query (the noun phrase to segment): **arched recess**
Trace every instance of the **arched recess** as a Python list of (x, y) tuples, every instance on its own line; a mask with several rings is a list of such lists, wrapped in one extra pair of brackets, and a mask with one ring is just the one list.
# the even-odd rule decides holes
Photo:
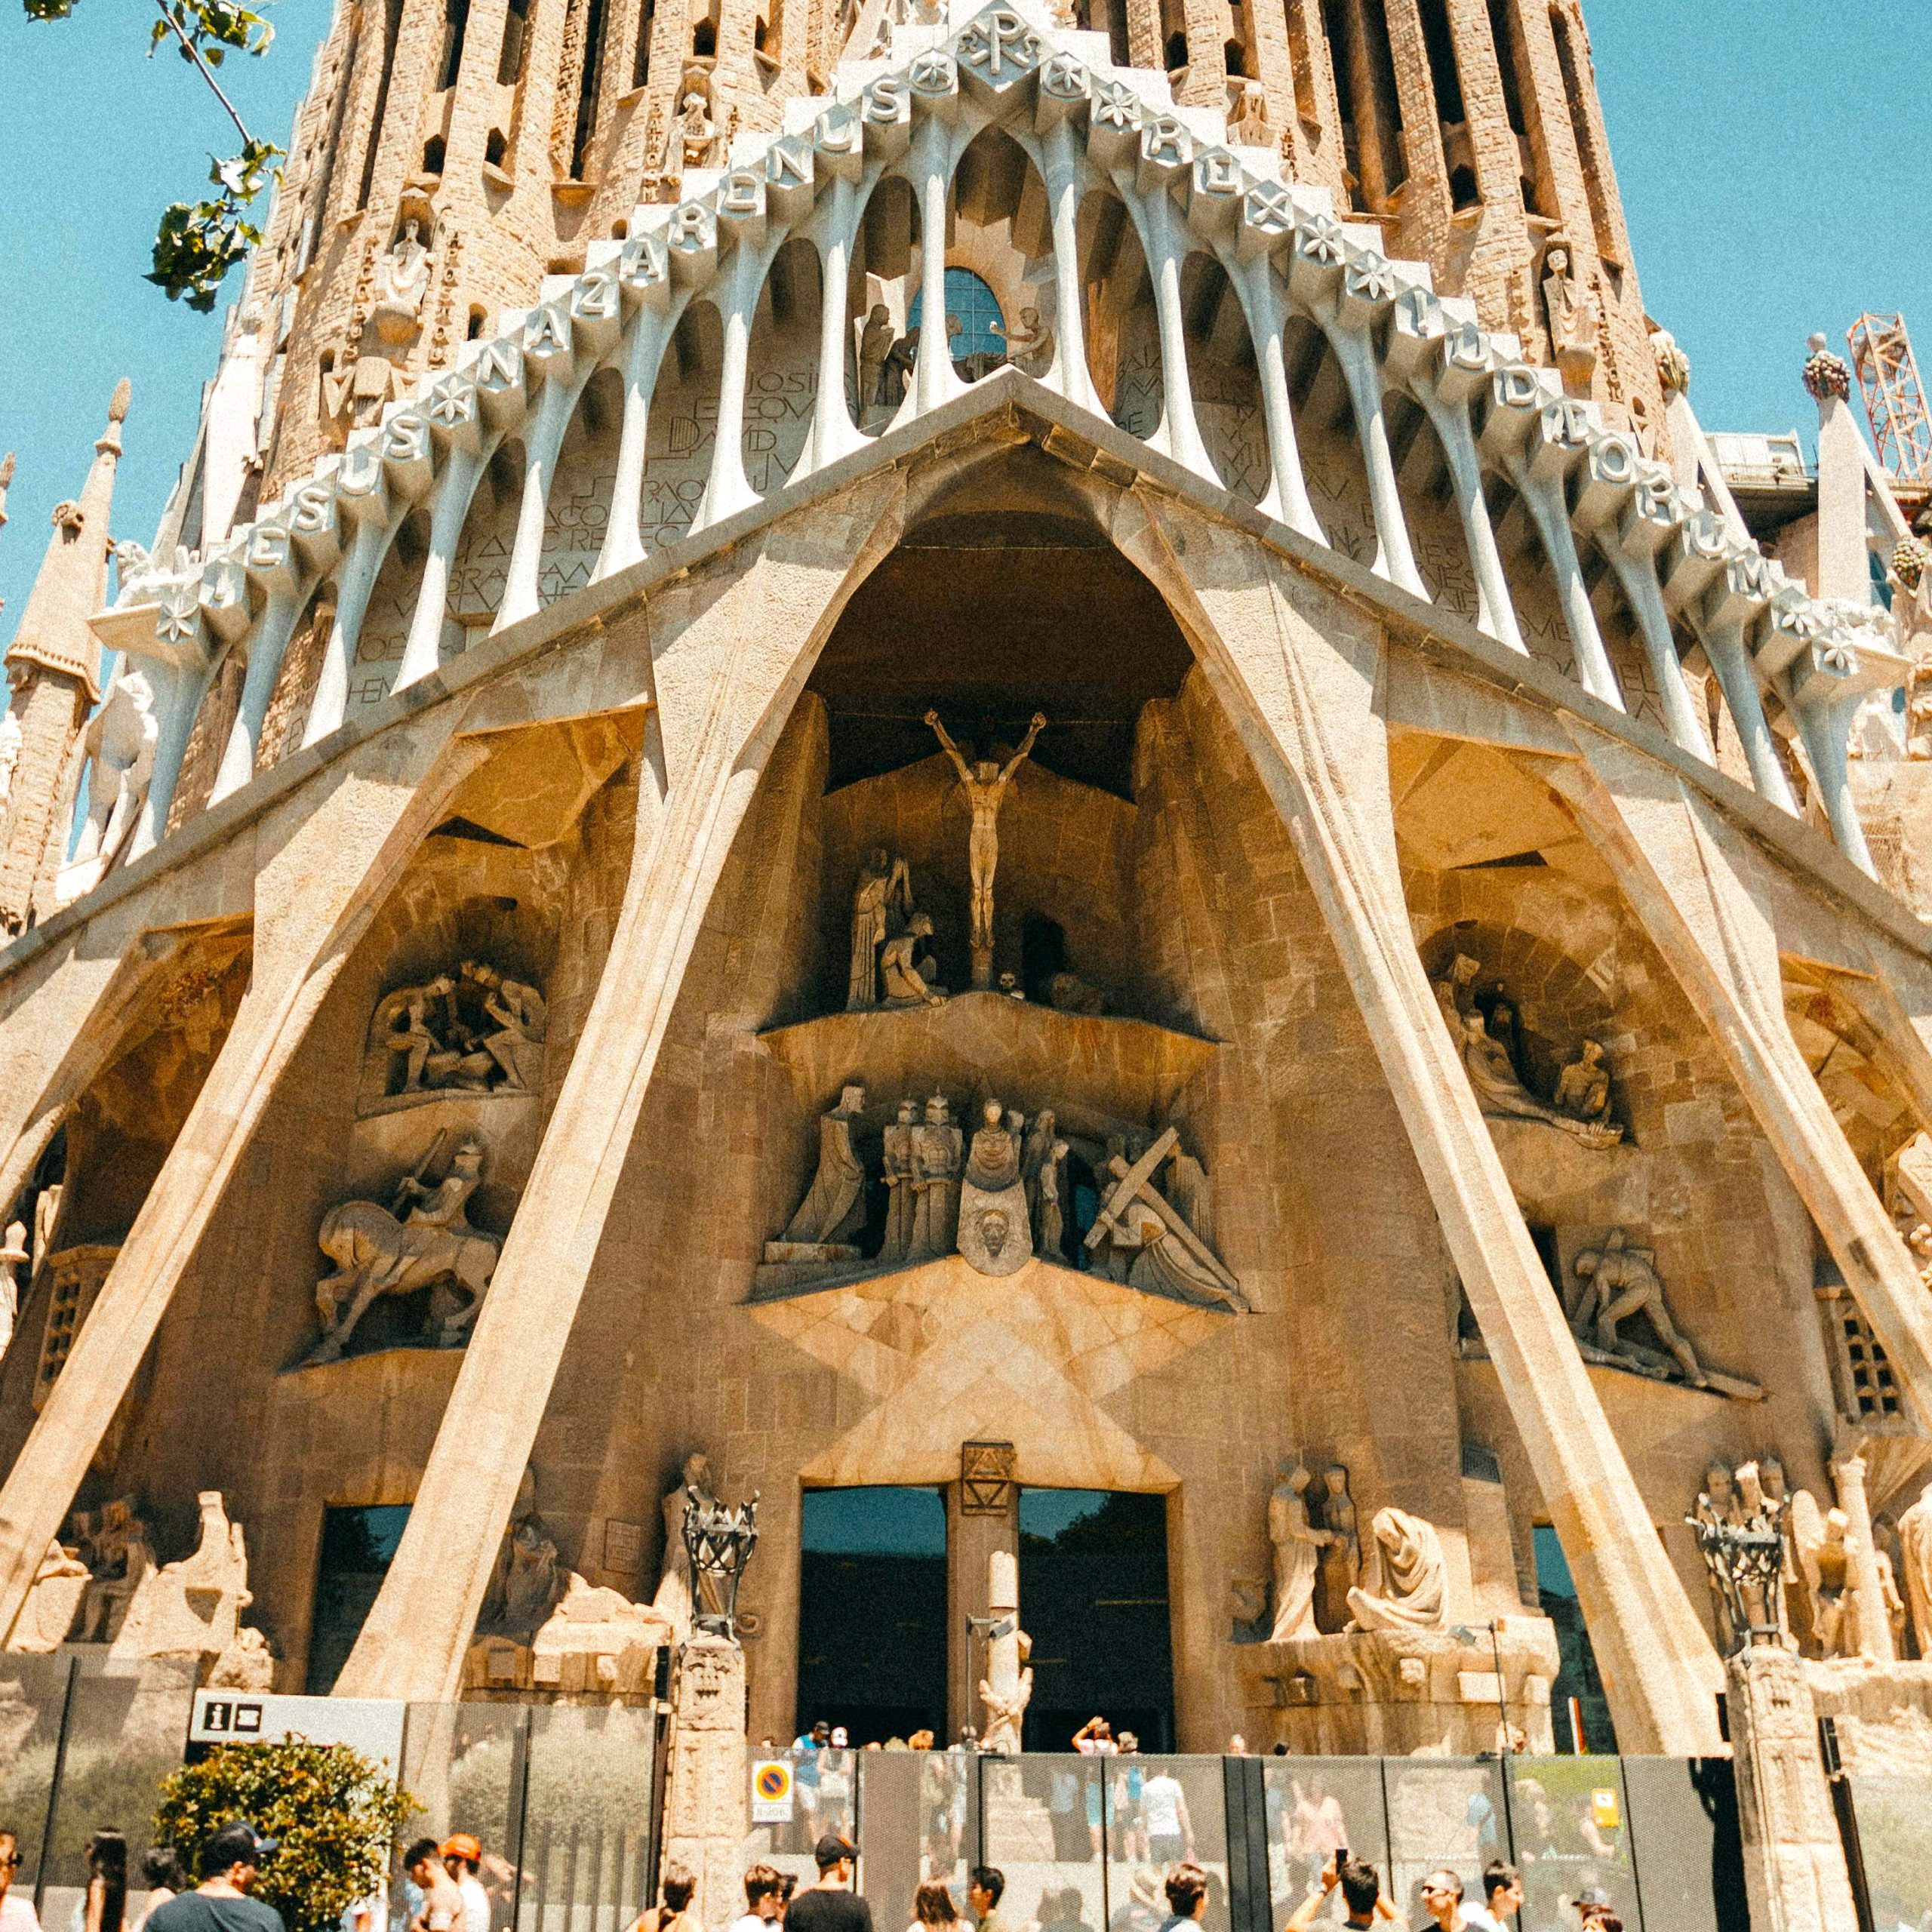
[[(345, 716), (352, 721), (368, 708), (381, 703), (392, 689), (401, 663), (429, 549), (431, 518), (429, 506), (418, 503), (404, 517), (378, 574), (350, 664)], [(445, 654), (448, 654), (448, 626), (446, 623)]]
[(1484, 472), (1484, 492), (1506, 580), (1509, 583), (1522, 638), (1531, 655), (1573, 681), (1578, 680), (1580, 670), (1556, 577), (1530, 509), (1513, 485), (1497, 472)]
[(291, 631), (265, 715), (257, 749), (254, 771), (264, 771), (299, 747), (334, 623), (337, 601), (335, 580), (332, 575), (315, 583)]
[(911, 380), (913, 348), (909, 334), (909, 314), (917, 281), (915, 259), (918, 214), (911, 183), (901, 176), (881, 179), (866, 203), (851, 255), (848, 275), (845, 358), (848, 408), (854, 426), (869, 435), (880, 433), (889, 425), (903, 403)]
[(1290, 315), (1284, 331), (1284, 358), (1297, 436), (1311, 505), (1331, 547), (1366, 567), (1372, 565), (1377, 552), (1377, 539), (1366, 467), (1346, 380), (1338, 361), (1321, 328), (1305, 316)]
[(1389, 435), (1400, 497), (1415, 559), (1432, 604), (1438, 609), (1475, 625), (1481, 608), (1476, 577), (1446, 456), (1439, 438), (1425, 411), (1412, 398), (1392, 388), (1384, 395)]
[(539, 593), (544, 605), (589, 584), (609, 522), (623, 409), (623, 380), (620, 370), (608, 366), (598, 369), (586, 384), (559, 451), (555, 475), (547, 501)]
[(759, 295), (749, 340), (742, 442), (745, 472), (752, 490), (765, 497), (783, 488), (808, 448), (817, 404), (823, 273), (818, 250), (810, 240), (795, 236), (780, 247)]
[[(1016, 344), (1034, 342), (1033, 351), (1016, 346), (1014, 356), (1035, 374), (1044, 374), (1051, 357), (1044, 349), (1051, 334), (1054, 309), (1054, 260), (1050, 213), (1043, 180), (1026, 151), (1001, 128), (988, 127), (975, 137), (963, 154), (952, 184), (946, 260), (949, 270), (966, 270), (991, 291), (1006, 337)], [(953, 357), (956, 374), (969, 380), (983, 376), (1007, 359), (1004, 343), (986, 329)]]
[(1241, 303), (1223, 267), (1217, 259), (1198, 251), (1189, 254), (1182, 267), (1181, 300), (1189, 381), (1196, 420), (1202, 440), (1223, 486), (1250, 503), (1258, 503), (1268, 490), (1271, 476), (1260, 384), (1251, 337)]
[[(0, 1466), (11, 1466), (87, 1318), (111, 1265), (174, 1146), (231, 1026), (249, 977), (250, 934), (238, 922), (201, 929), (156, 968), (122, 1017), (121, 1036), (65, 1112), (64, 1124), (38, 1165), (30, 1235), (34, 1261), (24, 1280), (12, 1340), (0, 1362)], [(99, 1448), (74, 1506), (90, 1507), (112, 1493), (116, 1463), (139, 1425), (152, 1383), (152, 1361), (139, 1372)]]
[(1075, 220), (1088, 370), (1099, 398), (1118, 426), (1145, 440), (1158, 429), (1164, 408), (1158, 329), (1144, 251), (1124, 202), (1110, 189), (1097, 189), (1082, 198)]
[(640, 531), (648, 552), (675, 543), (689, 528), (702, 503), (712, 459), (723, 346), (723, 319), (715, 302), (707, 296), (692, 301), (681, 317), (664, 358), (651, 401), (640, 517)]
[[(476, 486), (451, 571), (448, 601), (448, 620), (461, 630), (463, 648), (487, 634), (501, 605), (507, 577), (521, 500), (526, 457), (521, 439), (512, 436), (497, 445)], [(445, 652), (450, 648), (446, 622)]]

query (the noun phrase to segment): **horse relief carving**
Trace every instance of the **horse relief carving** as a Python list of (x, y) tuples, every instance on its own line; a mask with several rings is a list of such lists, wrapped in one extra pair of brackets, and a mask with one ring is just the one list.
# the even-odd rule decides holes
[(328, 1211), (317, 1237), (321, 1250), (336, 1264), (335, 1272), (318, 1281), (315, 1294), (324, 1334), (303, 1366), (339, 1361), (358, 1324), (377, 1300), (433, 1287), (428, 1334), (437, 1346), (459, 1347), (467, 1337), (494, 1273), (500, 1247), (499, 1238), (475, 1229), (467, 1218), (467, 1203), (481, 1180), (485, 1154), (481, 1142), (466, 1138), (445, 1158), (450, 1134), (438, 1133), (416, 1168), (400, 1182), (390, 1204), (355, 1198)]

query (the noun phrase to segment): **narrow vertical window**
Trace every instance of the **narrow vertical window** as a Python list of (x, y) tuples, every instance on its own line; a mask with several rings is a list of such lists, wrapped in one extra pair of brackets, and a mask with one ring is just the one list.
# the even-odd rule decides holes
[(1421, 0), (1420, 14), (1439, 121), (1452, 126), (1465, 122), (1466, 116), (1451, 31), (1444, 0)]
[(1560, 11), (1552, 10), (1551, 21), (1575, 142), (1583, 170), (1598, 253), (1606, 259), (1612, 257), (1616, 230), (1611, 217), (1606, 189), (1609, 157), (1601, 151), (1589, 109), (1589, 80), (1578, 60), (1570, 20)]
[(585, 42), (580, 73), (577, 117), (573, 143), (571, 172), (572, 179), (583, 180), (586, 157), (595, 131), (596, 111), (603, 62), (605, 0), (587, 0), (585, 22)]
[(509, 0), (497, 76), (499, 85), (516, 85), (521, 79), (531, 0)]
[(401, 20), (402, 0), (385, 0), (383, 23), (383, 45), (374, 114), (371, 122), (357, 206), (360, 208), (368, 205), (372, 189), (375, 167), (381, 139)]
[(654, 26), (655, 0), (644, 0), (636, 40), (631, 82), (632, 88), (643, 88), (648, 83), (650, 69), (651, 38)]
[(445, 0), (444, 36), (438, 66), (438, 91), (443, 91), (455, 86), (460, 75), (470, 8), (470, 0)]

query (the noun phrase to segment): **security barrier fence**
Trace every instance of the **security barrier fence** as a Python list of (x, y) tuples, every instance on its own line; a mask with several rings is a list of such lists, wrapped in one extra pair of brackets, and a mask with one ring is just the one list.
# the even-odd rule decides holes
[[(1005, 1875), (1002, 1915), (1016, 1932), (1155, 1932), (1168, 1914), (1161, 1882), (1172, 1863), (1190, 1857), (1210, 1875), (1205, 1932), (1278, 1932), (1338, 1847), (1374, 1865), (1401, 1923), (1421, 1924), (1420, 1879), (1447, 1866), (1478, 1900), (1482, 1866), (1497, 1857), (1518, 1864), (1524, 1875), (1524, 1932), (1573, 1932), (1576, 1902), (1593, 1891), (1607, 1897), (1631, 1932), (1746, 1932), (1733, 1770), (1729, 1760), (1584, 1756), (1479, 1760), (1028, 1755), (1017, 1758), (901, 1751), (746, 1750), (749, 1828), (741, 1857), (812, 1879), (814, 1843), (829, 1829), (857, 1835), (860, 1881), (879, 1932), (902, 1932), (918, 1883), (941, 1878), (963, 1909), (970, 1869), (986, 1863)], [(481, 1842), (496, 1932), (624, 1932), (649, 1900), (656, 1869), (657, 1714), (650, 1706), (465, 1704), (392, 1706), (401, 1780), (422, 1807), (405, 1835), (471, 1833)], [(86, 1841), (103, 1826), (126, 1834), (136, 1880), (160, 1781), (185, 1759), (194, 1691), (189, 1675), (149, 1665), (137, 1676), (59, 1655), (0, 1658), (0, 1829), (14, 1832), (23, 1859), (14, 1884), (35, 1901), (48, 1932), (69, 1932), (85, 1881)], [(1854, 1774), (1843, 1814), (1871, 1925), (1917, 1927), (1932, 1908), (1932, 1780)], [(392, 1925), (405, 1922), (405, 1890), (391, 1884)], [(1341, 1920), (1337, 1896), (1321, 1922)]]

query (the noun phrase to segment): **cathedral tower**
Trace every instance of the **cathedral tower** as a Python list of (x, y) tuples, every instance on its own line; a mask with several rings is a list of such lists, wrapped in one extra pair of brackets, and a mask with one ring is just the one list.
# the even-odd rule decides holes
[(47, 551), (5, 661), (12, 693), (9, 716), (19, 732), (8, 797), (0, 808), (0, 931), (16, 935), (26, 926), (36, 893), (49, 886), (65, 854), (61, 843), (72, 789), (74, 746), (92, 708), (100, 699), (100, 649), (86, 620), (106, 602), (112, 497), (131, 387), (124, 379), (112, 397), (107, 422), (80, 498), (57, 505)]
[[(625, 235), (638, 203), (676, 198), (685, 170), (723, 165), (732, 138), (778, 127), (788, 98), (825, 91), (831, 67), (878, 38), (891, 14), (917, 20), (909, 0), (341, 0), (295, 129), (287, 180), (251, 276), (236, 354), (257, 366), (266, 500), (424, 371), (451, 365), (466, 339), (495, 332), (500, 312), (534, 302), (546, 274), (580, 271), (591, 244)], [(1428, 261), (1440, 291), (1473, 297), (1487, 326), (1518, 333), (1533, 358), (1563, 366), (1568, 387), (1647, 431), (1662, 408), (1579, 0), (1070, 0), (1081, 28), (1107, 34), (1115, 61), (1166, 72), (1182, 106), (1226, 109), (1235, 140), (1278, 149), (1290, 177), (1328, 187), (1356, 218), (1380, 225), (1386, 252)]]

